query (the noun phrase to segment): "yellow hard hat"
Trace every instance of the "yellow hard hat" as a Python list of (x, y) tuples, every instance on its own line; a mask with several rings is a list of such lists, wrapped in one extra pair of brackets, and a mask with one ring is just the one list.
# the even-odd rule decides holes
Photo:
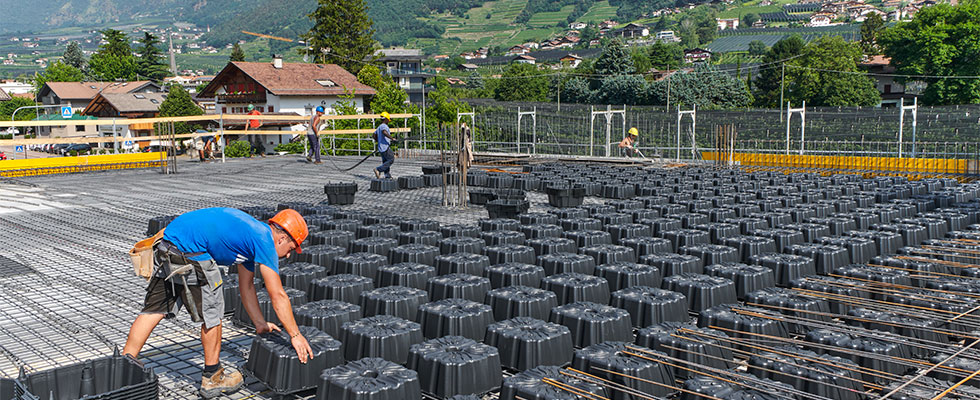
[(628, 132), (630, 136), (631, 135), (634, 136), (638, 136), (638, 129), (634, 127), (631, 127)]
[(383, 112), (380, 114), (381, 118), (382, 118), (390, 121), (391, 119), (390, 114), (387, 112)]

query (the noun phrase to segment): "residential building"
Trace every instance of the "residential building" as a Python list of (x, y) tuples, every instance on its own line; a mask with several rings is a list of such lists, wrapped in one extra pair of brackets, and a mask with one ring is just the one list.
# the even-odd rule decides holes
[(716, 18), (716, 22), (719, 30), (725, 30), (730, 29), (734, 30), (738, 28), (740, 22), (738, 18)]
[(0, 83), (0, 89), (1, 89), (11, 95), (29, 93), (33, 91), (34, 87), (30, 83), (15, 81), (17, 80), (2, 80)]
[(679, 41), (679, 38), (675, 36), (674, 31), (670, 30), (661, 31), (657, 32), (656, 37), (657, 40), (670, 42), (675, 41)]
[(766, 22), (761, 20), (756, 20), (751, 26), (752, 28), (759, 29), (768, 27)]
[(577, 55), (573, 54), (569, 54), (561, 58), (560, 57), (560, 62), (563, 66), (567, 66), (573, 68), (577, 67), (583, 60), (583, 58)]
[[(36, 97), (41, 104), (54, 106), (59, 105), (70, 105), (76, 113), (82, 111), (98, 95), (102, 93), (154, 93), (162, 91), (160, 86), (150, 81), (135, 81), (131, 82), (47, 82), (38, 92)], [(48, 113), (60, 115), (60, 110), (53, 108), (46, 109)]]
[(890, 58), (882, 55), (876, 55), (870, 57), (859, 65), (870, 73), (876, 82), (876, 86), (881, 96), (881, 101), (878, 106), (881, 107), (898, 107), (903, 98), (906, 104), (910, 104), (916, 96), (914, 93), (907, 93), (906, 86), (896, 81), (892, 75), (896, 72), (896, 68), (890, 64)]
[(12, 99), (12, 97), (5, 92), (1, 87), (0, 90), (0, 102), (8, 101)]
[(459, 70), (464, 71), (470, 72), (475, 71), (479, 68), (476, 64), (468, 63), (464, 63), (459, 65)]
[(180, 85), (191, 94), (197, 93), (197, 89), (200, 85), (209, 83), (215, 77), (212, 75), (182, 75), (178, 76), (164, 78), (164, 82), (175, 83)]
[[(167, 97), (167, 93), (100, 93), (88, 104), (81, 114), (98, 118), (117, 118), (121, 119), (138, 118), (150, 118), (158, 116), (160, 106)], [(137, 123), (139, 124), (101, 126), (97, 128), (98, 135), (110, 137), (115, 135), (120, 138), (135, 138), (143, 136), (151, 136), (154, 132), (154, 123)], [(148, 140), (135, 143), (141, 148), (150, 144)], [(105, 143), (103, 147), (112, 147), (113, 143)]]
[[(322, 106), (330, 113), (334, 104), (346, 99), (342, 96), (351, 95), (355, 106), (360, 113), (367, 107), (369, 97), (375, 95), (375, 89), (359, 82), (354, 75), (335, 64), (287, 63), (277, 56), (272, 62), (229, 62), (199, 94), (199, 98), (215, 98), (215, 111), (220, 113), (245, 114), (247, 105), (252, 104), (262, 114), (282, 113), (309, 116), (317, 106)], [(289, 141), (294, 134), (287, 134), (263, 137), (266, 149)]]
[(693, 49), (688, 49), (684, 50), (684, 59), (686, 63), (704, 63), (709, 62), (712, 55), (712, 52), (706, 49), (698, 48)]
[(573, 22), (569, 24), (569, 29), (578, 30), (584, 29), (588, 26), (586, 23), (582, 22)]
[(505, 56), (515, 56), (529, 53), (530, 49), (527, 47), (523, 45), (516, 45), (507, 50), (506, 54), (505, 52)]
[(422, 51), (418, 49), (393, 48), (378, 50), (375, 54), (383, 65), (382, 74), (389, 76), (408, 94), (410, 103), (419, 103), (423, 102), (423, 89), (426, 79), (434, 76), (434, 71), (428, 71), (423, 68), (423, 58)]
[(833, 19), (833, 15), (829, 15), (826, 13), (815, 13), (810, 16), (810, 21), (809, 26), (815, 27), (824, 26), (830, 26)]
[(534, 65), (536, 64), (536, 60), (534, 57), (527, 55), (519, 55), (512, 60), (513, 62), (529, 64)]
[(619, 31), (617, 36), (620, 36), (626, 38), (637, 38), (649, 36), (649, 28), (643, 25), (633, 23), (629, 23)]

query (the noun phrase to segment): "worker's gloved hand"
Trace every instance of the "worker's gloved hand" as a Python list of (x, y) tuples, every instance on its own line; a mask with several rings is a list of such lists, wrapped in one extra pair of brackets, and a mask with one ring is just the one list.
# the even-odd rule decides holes
[(260, 324), (256, 329), (257, 334), (263, 334), (275, 331), (276, 332), (282, 331), (276, 324), (269, 322), (264, 323), (266, 324)]
[(291, 339), (291, 343), (297, 353), (300, 362), (304, 364), (313, 357), (312, 350), (308, 342), (302, 334), (298, 334)]

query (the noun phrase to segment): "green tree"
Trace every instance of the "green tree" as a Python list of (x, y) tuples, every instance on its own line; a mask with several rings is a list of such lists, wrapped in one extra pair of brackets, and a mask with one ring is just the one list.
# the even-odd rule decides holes
[(650, 60), (648, 52), (643, 49), (639, 48), (635, 49), (631, 52), (631, 57), (634, 67), (635, 71), (638, 73), (644, 73), (650, 70), (654, 66)]
[(514, 62), (509, 65), (502, 73), (501, 78), (504, 82), (495, 89), (494, 98), (501, 101), (548, 101), (548, 82), (534, 65)]
[(563, 84), (561, 93), (563, 101), (570, 103), (592, 103), (595, 92), (591, 90), (588, 83), (585, 79), (578, 77), (569, 80)]
[[(693, 73), (677, 73), (669, 77), (670, 91), (670, 103), (681, 105), (688, 108), (692, 105), (707, 109), (724, 109), (743, 108), (749, 106), (752, 102), (752, 97), (748, 90), (744, 81), (728, 74), (722, 73), (710, 66), (699, 66)], [(650, 104), (666, 104), (668, 80), (661, 80), (651, 83), (647, 90), (646, 102)]]
[(878, 40), (881, 34), (885, 29), (885, 22), (879, 14), (875, 13), (870, 13), (860, 27), (860, 44), (865, 54), (872, 55), (879, 54), (881, 50), (878, 44)]
[(743, 27), (748, 28), (752, 26), (755, 22), (759, 21), (759, 15), (755, 13), (746, 13), (742, 18), (741, 23), (745, 26)]
[[(898, 74), (936, 76), (980, 76), (980, 28), (980, 0), (965, 1), (955, 7), (945, 4), (939, 4), (921, 9), (911, 21), (901, 23), (884, 31), (878, 41), (883, 46), (885, 55), (891, 58), (891, 64), (895, 66)], [(931, 105), (980, 103), (980, 79), (959, 79), (921, 78), (927, 85), (920, 102)]]
[(595, 61), (593, 67), (596, 74), (605, 76), (631, 74), (636, 72), (630, 52), (621, 39), (617, 38), (607, 42), (602, 52)]
[[(159, 117), (164, 117), (187, 116), (203, 115), (204, 111), (194, 103), (189, 94), (181, 85), (170, 85), (167, 97), (160, 105)], [(175, 134), (191, 133), (200, 127), (196, 124), (185, 122), (174, 122)]]
[(104, 42), (93, 56), (89, 59), (89, 73), (93, 78), (104, 81), (127, 80), (136, 80), (139, 66), (136, 58), (133, 54), (127, 38), (123, 32), (112, 29), (107, 29), (101, 32)]
[(157, 82), (170, 75), (169, 67), (163, 62), (163, 52), (157, 47), (161, 42), (157, 37), (149, 32), (144, 32), (143, 36), (140, 40), (140, 45), (138, 49), (139, 56), (138, 61), (138, 74), (143, 78), (148, 78)]
[(236, 42), (233, 46), (229, 61), (237, 61), (242, 62), (240, 61), (245, 61), (245, 54), (240, 45)]
[(749, 55), (757, 56), (766, 54), (768, 50), (767, 46), (763, 42), (759, 40), (752, 40), (748, 45), (748, 51)]
[(762, 107), (779, 108), (780, 95), (782, 79), (782, 71), (781, 64), (801, 54), (805, 45), (802, 39), (799, 35), (793, 35), (779, 41), (772, 46), (763, 58), (763, 64), (772, 64), (772, 68), (760, 68), (759, 74), (754, 83), (755, 89), (754, 93), (755, 104)]
[(795, 67), (786, 69), (786, 98), (794, 104), (801, 104), (804, 100), (811, 106), (872, 106), (880, 103), (880, 95), (872, 78), (861, 74), (858, 65), (864, 56), (859, 44), (849, 42), (838, 36), (824, 36), (806, 45), (800, 57), (788, 62)]
[[(21, 107), (37, 105), (33, 100), (20, 97), (14, 97), (8, 101), (0, 102), (0, 120), (9, 121), (14, 111)], [(35, 111), (28, 109), (17, 113), (16, 120), (21, 121), (31, 120), (35, 118)]]
[(604, 78), (601, 82), (599, 89), (596, 93), (599, 95), (596, 102), (608, 104), (623, 104), (632, 105), (641, 104), (644, 100), (645, 92), (647, 84), (643, 78), (636, 75), (618, 75)]
[(363, 66), (357, 74), (357, 78), (359, 82), (377, 89), (384, 85), (385, 83), (380, 70), (375, 64), (369, 64)]
[(63, 62), (68, 65), (73, 67), (81, 71), (84, 71), (86, 67), (86, 60), (78, 42), (70, 41), (63, 55)]
[(474, 71), (468, 76), (466, 83), (467, 88), (477, 90), (483, 89), (485, 87), (485, 83), (483, 77), (479, 73)]
[(683, 49), (677, 43), (666, 43), (658, 41), (647, 48), (648, 54), (652, 67), (659, 70), (672, 69), (677, 69), (683, 62)]
[(339, 65), (347, 70), (355, 73), (360, 70), (363, 60), (374, 57), (374, 52), (378, 45), (373, 38), (375, 31), (372, 27), (373, 23), (367, 12), (367, 5), (365, 0), (318, 0), (318, 7), (307, 16), (314, 23), (309, 32), (303, 36), (307, 44), (314, 49), (314, 61), (320, 63), (331, 63)]
[(80, 70), (61, 61), (57, 61), (49, 65), (42, 73), (35, 75), (33, 82), (35, 89), (35, 93), (39, 91), (47, 82), (79, 82), (84, 80), (85, 76)]

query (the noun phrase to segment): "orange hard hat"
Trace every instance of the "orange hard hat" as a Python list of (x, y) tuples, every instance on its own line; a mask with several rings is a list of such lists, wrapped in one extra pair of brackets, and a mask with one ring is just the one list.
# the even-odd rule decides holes
[(286, 209), (279, 212), (268, 221), (274, 223), (280, 227), (296, 242), (296, 253), (302, 253), (300, 245), (307, 238), (309, 231), (305, 219), (296, 211), (292, 209)]

